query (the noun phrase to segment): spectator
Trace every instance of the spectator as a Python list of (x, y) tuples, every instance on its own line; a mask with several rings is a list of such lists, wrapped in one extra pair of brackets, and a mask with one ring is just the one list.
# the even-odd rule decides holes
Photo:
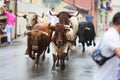
[(99, 26), (100, 31), (102, 31), (104, 27), (103, 26), (102, 22), (100, 22), (98, 26)]
[[(120, 12), (119, 12), (115, 14), (113, 18), (112, 23), (113, 24), (112, 27), (109, 27), (108, 31), (105, 32), (102, 38), (101, 43), (99, 46), (100, 51), (101, 49), (101, 54), (106, 57), (109, 57), (114, 54), (117, 55), (113, 57), (107, 61), (104, 65), (100, 66), (97, 65), (96, 68), (94, 75), (94, 80), (120, 80), (120, 79), (117, 79), (117, 73), (118, 61), (120, 57)], [(120, 75), (118, 76), (119, 78), (120, 76)], [(118, 71), (120, 71), (119, 69)], [(119, 66), (120, 68), (120, 65)]]
[[(91, 11), (89, 11), (88, 15), (86, 15), (85, 19), (86, 19), (88, 26), (90, 26), (94, 28), (93, 20), (93, 16), (91, 15)], [(93, 28), (93, 30), (94, 30), (94, 29)]]
[(7, 22), (5, 27), (4, 32), (5, 33), (7, 34), (7, 39), (9, 45), (11, 43), (11, 39), (10, 32), (13, 27), (14, 27), (16, 19), (16, 17), (12, 12), (12, 10), (7, 11), (7, 8), (5, 6), (3, 7), (2, 8), (7, 18)]
[(92, 24), (93, 20), (93, 15), (92, 17), (90, 10), (88, 14), (88, 16), (87, 14), (85, 18), (87, 22), (91, 22)]
[[(55, 16), (53, 16), (49, 14), (48, 13), (49, 21), (51, 24), (55, 24), (56, 22)], [(52, 14), (56, 14), (55, 9), (54, 8), (50, 8), (52, 9), (48, 11), (52, 13)]]
[(106, 25), (105, 31), (108, 31), (109, 27), (113, 26), (112, 25), (112, 23), (111, 21), (107, 27)]

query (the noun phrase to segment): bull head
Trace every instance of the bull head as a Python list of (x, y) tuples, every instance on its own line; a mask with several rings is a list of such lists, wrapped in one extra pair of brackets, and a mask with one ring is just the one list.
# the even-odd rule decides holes
[(27, 30), (29, 31), (25, 31), (24, 34), (24, 36), (32, 34), (31, 33), (31, 31)]
[(68, 25), (61, 24), (57, 24), (54, 26), (50, 26), (49, 30), (50, 29), (54, 31), (54, 32), (52, 36), (52, 40), (56, 45), (56, 46), (60, 47), (66, 43), (67, 42), (67, 38), (66, 33), (68, 31), (70, 26)]
[(29, 43), (31, 44), (32, 50), (38, 50), (40, 45), (41, 39), (42, 41), (43, 36), (48, 36), (48, 33), (45, 32), (40, 30), (33, 30), (25, 32), (26, 35), (28, 35), (30, 39)]

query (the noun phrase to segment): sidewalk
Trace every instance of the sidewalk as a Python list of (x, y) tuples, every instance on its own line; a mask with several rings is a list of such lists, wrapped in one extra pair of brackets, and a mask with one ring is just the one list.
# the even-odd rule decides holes
[(0, 47), (3, 47), (10, 46), (18, 44), (25, 43), (27, 42), (27, 36), (21, 36), (17, 37), (17, 39), (12, 40), (10, 45), (9, 46), (7, 42), (5, 42), (1, 44), (0, 43)]

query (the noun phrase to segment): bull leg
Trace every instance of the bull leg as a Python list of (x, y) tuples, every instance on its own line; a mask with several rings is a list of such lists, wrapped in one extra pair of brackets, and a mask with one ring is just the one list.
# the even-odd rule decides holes
[(85, 52), (85, 46), (84, 42), (82, 42), (82, 46), (83, 46), (82, 52)]
[(47, 48), (47, 53), (51, 52), (50, 51), (50, 43)]
[(94, 40), (93, 39), (93, 44), (95, 47), (96, 44)]
[(58, 54), (57, 56), (57, 60), (56, 67), (59, 67), (59, 60), (60, 58)]
[(60, 58), (61, 66), (61, 70), (64, 70), (65, 68), (65, 61), (64, 63), (65, 57), (65, 52), (62, 56), (61, 54), (61, 60)]
[(76, 42), (77, 36), (76, 36), (73, 42), (73, 45), (76, 46)]
[(26, 55), (28, 55), (28, 49), (26, 49), (25, 54)]
[(34, 60), (35, 60), (35, 56), (32, 55), (32, 50), (28, 49), (28, 53), (30, 58)]
[(42, 61), (45, 61), (45, 51), (43, 51)]
[(92, 40), (89, 40), (89, 46), (93, 45), (92, 44)]
[(35, 63), (35, 67), (39, 67), (39, 61), (40, 53), (37, 53), (37, 55)]
[(67, 50), (67, 52), (65, 56), (65, 59), (68, 60), (69, 59), (68, 54), (70, 47), (70, 45)]
[(29, 48), (28, 48), (30, 45), (30, 39), (31, 41), (30, 36), (28, 36), (27, 39), (27, 48), (25, 52), (25, 55), (28, 55), (30, 53), (28, 52)]
[(62, 71), (63, 67), (62, 56), (61, 54), (60, 59), (60, 68)]
[(87, 46), (89, 47), (89, 41), (86, 41)]
[(53, 54), (53, 62), (52, 71), (53, 71), (57, 70), (55, 68), (56, 66), (55, 65), (57, 58), (57, 56)]
[(32, 55), (33, 55), (34, 58), (35, 56), (35, 52), (34, 50)]

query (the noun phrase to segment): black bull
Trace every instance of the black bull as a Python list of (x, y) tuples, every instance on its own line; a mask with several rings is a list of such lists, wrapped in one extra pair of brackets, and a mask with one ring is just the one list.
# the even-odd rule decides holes
[(79, 23), (79, 25), (77, 35), (79, 39), (78, 38), (79, 44), (81, 41), (83, 48), (82, 52), (86, 51), (85, 50), (85, 44), (86, 42), (87, 46), (91, 46), (92, 44), (92, 40), (95, 47), (95, 45), (96, 45), (94, 40), (96, 35), (95, 31), (94, 26), (92, 23), (88, 22), (83, 22)]

